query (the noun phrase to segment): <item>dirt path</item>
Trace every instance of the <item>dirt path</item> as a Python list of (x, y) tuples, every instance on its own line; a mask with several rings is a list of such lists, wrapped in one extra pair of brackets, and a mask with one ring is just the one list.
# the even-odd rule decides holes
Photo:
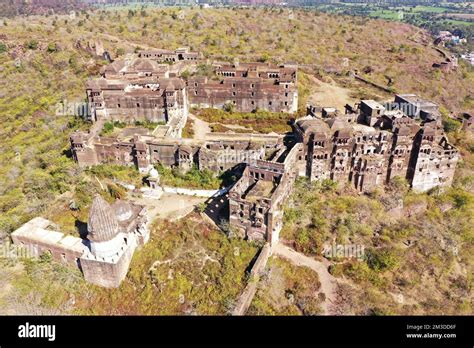
[(147, 208), (147, 213), (150, 223), (156, 218), (175, 220), (179, 219), (193, 211), (194, 207), (199, 204), (205, 202), (207, 198), (201, 198), (165, 193), (163, 193), (159, 200), (148, 198), (129, 198), (139, 204), (145, 205)]
[(280, 243), (279, 243), (274, 247), (273, 254), (287, 259), (298, 266), (306, 266), (317, 272), (321, 283), (321, 291), (325, 294), (326, 298), (324, 302), (320, 305), (326, 315), (333, 315), (337, 313), (331, 306), (336, 302), (337, 292), (336, 294), (337, 286), (336, 280), (328, 271), (329, 261), (325, 260), (322, 262), (314, 259), (296, 251)]
[(198, 118), (194, 115), (190, 113), (189, 112), (188, 116), (193, 122), (194, 135), (193, 138), (199, 140), (205, 140), (206, 138), (206, 134), (211, 132), (211, 129), (208, 123)]
[(308, 102), (313, 105), (323, 107), (334, 107), (343, 112), (345, 104), (353, 105), (357, 100), (351, 96), (351, 90), (346, 88), (341, 87), (336, 85), (335, 82), (324, 82), (311, 75), (308, 75), (311, 80), (312, 84), (311, 93), (308, 99)]

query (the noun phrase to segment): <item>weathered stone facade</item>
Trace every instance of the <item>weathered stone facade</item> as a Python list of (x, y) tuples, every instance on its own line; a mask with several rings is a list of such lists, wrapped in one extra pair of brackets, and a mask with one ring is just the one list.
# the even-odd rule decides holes
[(339, 182), (348, 182), (361, 191), (370, 191), (376, 187), (387, 183), (396, 176), (406, 179), (415, 191), (426, 191), (436, 186), (447, 186), (451, 185), (459, 153), (448, 141), (440, 124), (440, 119), (436, 104), (424, 101), (412, 95), (404, 95), (395, 97), (395, 104), (408, 103), (408, 115), (399, 108), (389, 112), (380, 104), (373, 101), (362, 101), (356, 109), (348, 107), (345, 115), (332, 114), (319, 117), (313, 114), (295, 121), (295, 135), (304, 146), (299, 158), (300, 174), (304, 174), (312, 180), (329, 179)]
[(283, 147), (283, 136), (275, 135), (245, 134), (232, 135), (223, 133), (214, 135), (219, 139), (213, 140), (199, 140), (164, 137), (159, 137), (151, 134), (147, 135), (135, 135), (120, 137), (103, 137), (83, 132), (76, 132), (71, 135), (71, 147), (74, 159), (81, 165), (85, 167), (105, 163), (135, 166), (141, 171), (145, 171), (153, 165), (158, 164), (169, 166), (176, 166), (186, 170), (195, 165), (201, 170), (207, 169), (216, 173), (226, 171), (242, 163), (250, 163), (265, 157), (266, 149), (275, 149)]
[(275, 112), (284, 112), (293, 113), (297, 111), (298, 102), (297, 79), (297, 70), (295, 66), (275, 66), (263, 63), (245, 63), (240, 64), (218, 64), (215, 70), (217, 80), (204, 77), (193, 77), (188, 80), (188, 95), (191, 106), (222, 108), (227, 105), (240, 112), (251, 112), (255, 110), (265, 110)]
[(164, 49), (142, 50), (138, 52), (138, 58), (144, 58), (151, 59), (160, 63), (165, 62), (192, 61), (195, 61), (200, 59), (202, 55), (198, 52), (189, 51), (189, 47), (182, 47), (173, 51)]
[(146, 121), (171, 124), (173, 118), (186, 119), (188, 112), (188, 104), (200, 106), (221, 108), (228, 104), (235, 105), (235, 109), (239, 111), (267, 110), (277, 112), (296, 112), (298, 102), (296, 66), (274, 66), (262, 63), (251, 63), (238, 65), (222, 64), (216, 66), (215, 70), (217, 81), (192, 76), (186, 85), (185, 81), (179, 77), (184, 70), (193, 71), (200, 54), (183, 49), (173, 51), (160, 50), (154, 51), (141, 51), (137, 56), (131, 56), (115, 61), (101, 69), (101, 78), (88, 81), (86, 91), (91, 113), (90, 117), (92, 121), (104, 120), (131, 123), (138, 121)]
[[(265, 241), (273, 245), (278, 241), (278, 235), (282, 225), (282, 206), (291, 191), (292, 185), (297, 175), (305, 176), (312, 180), (330, 179), (343, 184), (348, 183), (360, 191), (366, 192), (388, 183), (396, 176), (406, 179), (414, 191), (426, 191), (435, 187), (443, 187), (451, 185), (459, 155), (457, 151), (448, 141), (440, 125), (439, 113), (436, 105), (422, 100), (413, 95), (396, 96), (394, 104), (400, 105), (396, 109), (387, 111), (383, 105), (371, 100), (362, 101), (355, 108), (347, 106), (345, 115), (340, 115), (337, 110), (323, 107), (321, 115), (315, 115), (315, 108), (310, 108), (310, 115), (296, 121), (294, 125), (295, 146), (283, 153), (273, 161), (258, 160), (255, 164), (249, 165), (245, 168), (243, 175), (229, 191), (229, 222), (231, 227), (237, 230), (240, 236), (247, 239)], [(408, 103), (408, 113), (402, 112), (400, 107), (404, 103)]]
[(229, 191), (229, 222), (231, 227), (236, 230), (240, 237), (250, 240), (265, 241), (275, 244), (279, 238), (279, 233), (283, 225), (283, 204), (290, 194), (297, 175), (296, 164), (298, 154), (301, 150), (302, 144), (298, 143), (288, 152), (286, 152), (272, 161), (259, 160), (254, 164), (248, 165), (245, 169), (242, 176)]
[[(344, 115), (332, 108), (323, 108), (320, 117), (310, 108), (309, 115), (295, 121), (293, 137), (303, 145), (295, 165), (299, 174), (306, 176), (312, 180), (329, 179), (339, 182), (349, 182), (360, 191), (369, 191), (390, 181), (395, 176), (405, 178), (415, 191), (425, 191), (437, 186), (450, 186), (458, 158), (458, 151), (449, 144), (440, 124), (441, 119), (436, 104), (422, 100), (413, 95), (397, 95), (394, 102), (386, 106), (371, 100), (363, 100), (354, 107), (347, 106)], [(138, 135), (110, 138), (78, 132), (71, 136), (71, 143), (74, 156), (81, 166), (87, 166), (103, 163), (135, 165), (142, 171), (157, 163), (169, 166), (178, 166), (186, 170), (195, 165), (200, 169), (208, 169), (216, 173), (228, 170), (241, 163), (251, 164), (264, 159), (266, 148), (284, 149), (282, 136), (246, 134), (231, 135), (222, 133), (219, 140), (201, 141), (154, 135)], [(394, 105), (405, 105), (405, 108), (393, 108)]]
[(84, 239), (72, 236), (64, 236), (52, 222), (39, 217), (33, 219), (12, 233), (11, 237), (14, 243), (27, 248), (33, 252), (31, 256), (38, 257), (45, 253), (50, 253), (54, 260), (80, 268), (84, 275), (85, 280), (91, 283), (105, 287), (118, 287), (126, 275), (135, 249), (148, 241), (149, 235), (147, 224), (146, 207), (122, 201), (116, 201), (112, 206), (99, 196), (95, 196), (90, 212), (87, 235)]
[[(117, 137), (99, 137), (96, 132), (77, 132), (70, 137), (74, 157), (82, 167), (103, 163), (111, 163), (136, 166), (145, 173), (155, 164), (180, 168), (185, 171), (195, 166), (201, 170), (207, 169), (217, 174), (237, 167), (244, 173), (228, 192), (230, 226), (243, 238), (268, 242), (273, 245), (277, 241), (282, 222), (282, 205), (290, 193), (296, 176), (305, 176), (311, 180), (330, 179), (338, 183), (351, 185), (361, 192), (367, 192), (390, 182), (396, 177), (405, 178), (414, 191), (426, 191), (438, 186), (443, 187), (451, 185), (459, 153), (448, 141), (443, 131), (438, 106), (413, 94), (400, 94), (391, 102), (382, 104), (373, 100), (363, 100), (354, 106), (346, 105), (344, 114), (331, 107), (322, 108), (320, 113), (313, 107), (309, 107), (307, 116), (296, 120), (293, 125), (292, 141), (288, 142), (283, 135), (208, 133), (206, 140), (181, 139), (181, 131), (187, 117), (175, 117), (151, 133), (126, 129)], [(226, 64), (215, 66), (216, 81), (203, 78), (190, 78), (186, 87), (178, 85), (187, 91), (190, 104), (208, 107), (223, 107), (230, 102), (239, 111), (265, 110), (295, 112), (297, 104), (296, 66), (273, 66), (261, 63)], [(137, 62), (129, 65), (125, 70), (132, 80), (143, 78), (148, 62)], [(113, 77), (124, 72), (122, 65), (118, 64), (104, 72), (104, 77)], [(185, 104), (186, 95), (179, 101)]]
[(172, 114), (176, 113), (187, 116), (188, 109), (186, 91), (184, 82), (178, 78), (171, 78), (150, 76), (124, 79), (118, 79), (102, 78), (88, 82), (87, 87), (87, 95), (89, 104), (91, 107), (91, 116), (93, 121), (100, 119), (130, 123), (145, 120), (152, 122), (168, 122)]
[(104, 48), (102, 41), (98, 40), (90, 40), (78, 39), (75, 43), (74, 47), (79, 50), (85, 51), (86, 52), (96, 57), (99, 57), (104, 59), (110, 62), (112, 61), (112, 57), (110, 53), (106, 50)]

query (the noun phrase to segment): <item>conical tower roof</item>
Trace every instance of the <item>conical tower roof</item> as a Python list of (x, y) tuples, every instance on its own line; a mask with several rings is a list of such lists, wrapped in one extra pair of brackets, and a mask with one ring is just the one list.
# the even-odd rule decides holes
[(94, 242), (102, 242), (111, 240), (119, 233), (119, 227), (117, 219), (111, 207), (100, 195), (95, 195), (90, 211), (88, 223), (88, 239)]

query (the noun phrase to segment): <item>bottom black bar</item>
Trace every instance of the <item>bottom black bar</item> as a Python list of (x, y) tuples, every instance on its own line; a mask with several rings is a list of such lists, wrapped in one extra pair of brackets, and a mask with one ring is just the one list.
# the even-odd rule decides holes
[(120, 317), (90, 317), (74, 316), (62, 317), (4, 316), (0, 319), (0, 348), (47, 345), (56, 346), (96, 346), (119, 345), (144, 346), (149, 342), (159, 346), (180, 345), (188, 346), (211, 345), (225, 346), (234, 344), (241, 345), (287, 345), (292, 347), (307, 344), (321, 346), (356, 346), (361, 345), (398, 346), (402, 345), (425, 346), (474, 347), (474, 317), (435, 316), (423, 317), (361, 317), (357, 316), (337, 317), (140, 317), (136, 316)]

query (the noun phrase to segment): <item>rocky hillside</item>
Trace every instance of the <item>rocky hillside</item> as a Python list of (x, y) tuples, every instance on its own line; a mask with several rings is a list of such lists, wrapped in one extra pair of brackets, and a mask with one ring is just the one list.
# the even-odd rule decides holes
[[(137, 47), (175, 48), (183, 45), (202, 51), (207, 58), (225, 60), (257, 60), (279, 63), (293, 61), (299, 63), (305, 74), (300, 75), (300, 97), (309, 97), (314, 81), (333, 81), (345, 91), (350, 90), (354, 99), (389, 95), (361, 84), (350, 77), (350, 72), (357, 71), (367, 79), (389, 88), (394, 92), (415, 93), (439, 103), (444, 114), (474, 111), (474, 70), (462, 63), (457, 70), (445, 73), (433, 68), (432, 64), (444, 58), (429, 45), (432, 39), (426, 32), (409, 25), (361, 18), (337, 16), (302, 10), (264, 9), (189, 9), (167, 8), (150, 10), (115, 9), (64, 15), (17, 17), (3, 21), (0, 33), (0, 155), (0, 237), (4, 237), (27, 220), (38, 215), (46, 216), (62, 226), (73, 226), (77, 220), (84, 221), (91, 196), (99, 190), (98, 180), (131, 178), (136, 171), (102, 166), (89, 173), (82, 170), (71, 160), (68, 137), (73, 130), (88, 127), (73, 115), (73, 109), (64, 107), (69, 102), (83, 102), (85, 81), (98, 72), (105, 62), (76, 47), (77, 42), (99, 41), (116, 57), (135, 51)], [(370, 247), (383, 246), (389, 253), (375, 256), (376, 263), (367, 260), (360, 270), (347, 263), (334, 268), (334, 275), (348, 278), (368, 290), (378, 289), (369, 309), (363, 306), (364, 295), (359, 293), (351, 297), (357, 304), (357, 313), (439, 313), (444, 305), (447, 313), (472, 313), (472, 301), (452, 301), (444, 296), (451, 290), (457, 296), (465, 296), (472, 288), (472, 261), (472, 203), (474, 163), (474, 142), (471, 136), (452, 127), (449, 137), (461, 150), (463, 158), (458, 167), (454, 190), (439, 196), (436, 192), (421, 196), (410, 196), (405, 191), (400, 198), (407, 207), (415, 200), (429, 209), (423, 210), (419, 219), (414, 215), (406, 221), (403, 216), (389, 224), (378, 196), (360, 198), (354, 194), (342, 199), (337, 191), (306, 190), (318, 212), (320, 199), (329, 200), (328, 210), (319, 212), (318, 221), (309, 221), (311, 213), (300, 209), (305, 218), (299, 225), (289, 219), (285, 238), (296, 239), (301, 252), (327, 240), (316, 240), (317, 236), (348, 238), (355, 235)], [(410, 301), (422, 293), (422, 283), (435, 287), (434, 277), (443, 276), (442, 293), (437, 293), (436, 302), (403, 308), (393, 301), (384, 307), (383, 297), (390, 292), (403, 294)], [(406, 240), (429, 241), (439, 238), (459, 247), (459, 259), (452, 261), (452, 249), (437, 252), (435, 242), (404, 248)], [(41, 294), (35, 290), (36, 279), (25, 278), (25, 283), (13, 287), (22, 289), (18, 296), (33, 294), (35, 301), (44, 302)], [(419, 264), (421, 256), (428, 273), (406, 274)], [(122, 193), (111, 184), (106, 193), (117, 198)], [(366, 211), (380, 217), (378, 222), (357, 214)], [(53, 286), (61, 287), (61, 277), (68, 272), (59, 272)], [(390, 285), (392, 281), (413, 284), (413, 288), (401, 285), (396, 288)], [(452, 272), (440, 273), (449, 260)], [(423, 219), (430, 223), (422, 228), (416, 224)], [(334, 210), (346, 218), (338, 222)], [(314, 226), (324, 226), (324, 236), (319, 231)], [(87, 299), (77, 299), (86, 309)], [(428, 283), (420, 280), (427, 276), (431, 277)], [(443, 203), (449, 204), (444, 212)]]
[(29, 0), (31, 1), (23, 0), (3, 0), (0, 4), (0, 17), (11, 17), (19, 15), (44, 15), (49, 14), (64, 13), (74, 10), (86, 9), (86, 6), (83, 1), (79, 0)]

